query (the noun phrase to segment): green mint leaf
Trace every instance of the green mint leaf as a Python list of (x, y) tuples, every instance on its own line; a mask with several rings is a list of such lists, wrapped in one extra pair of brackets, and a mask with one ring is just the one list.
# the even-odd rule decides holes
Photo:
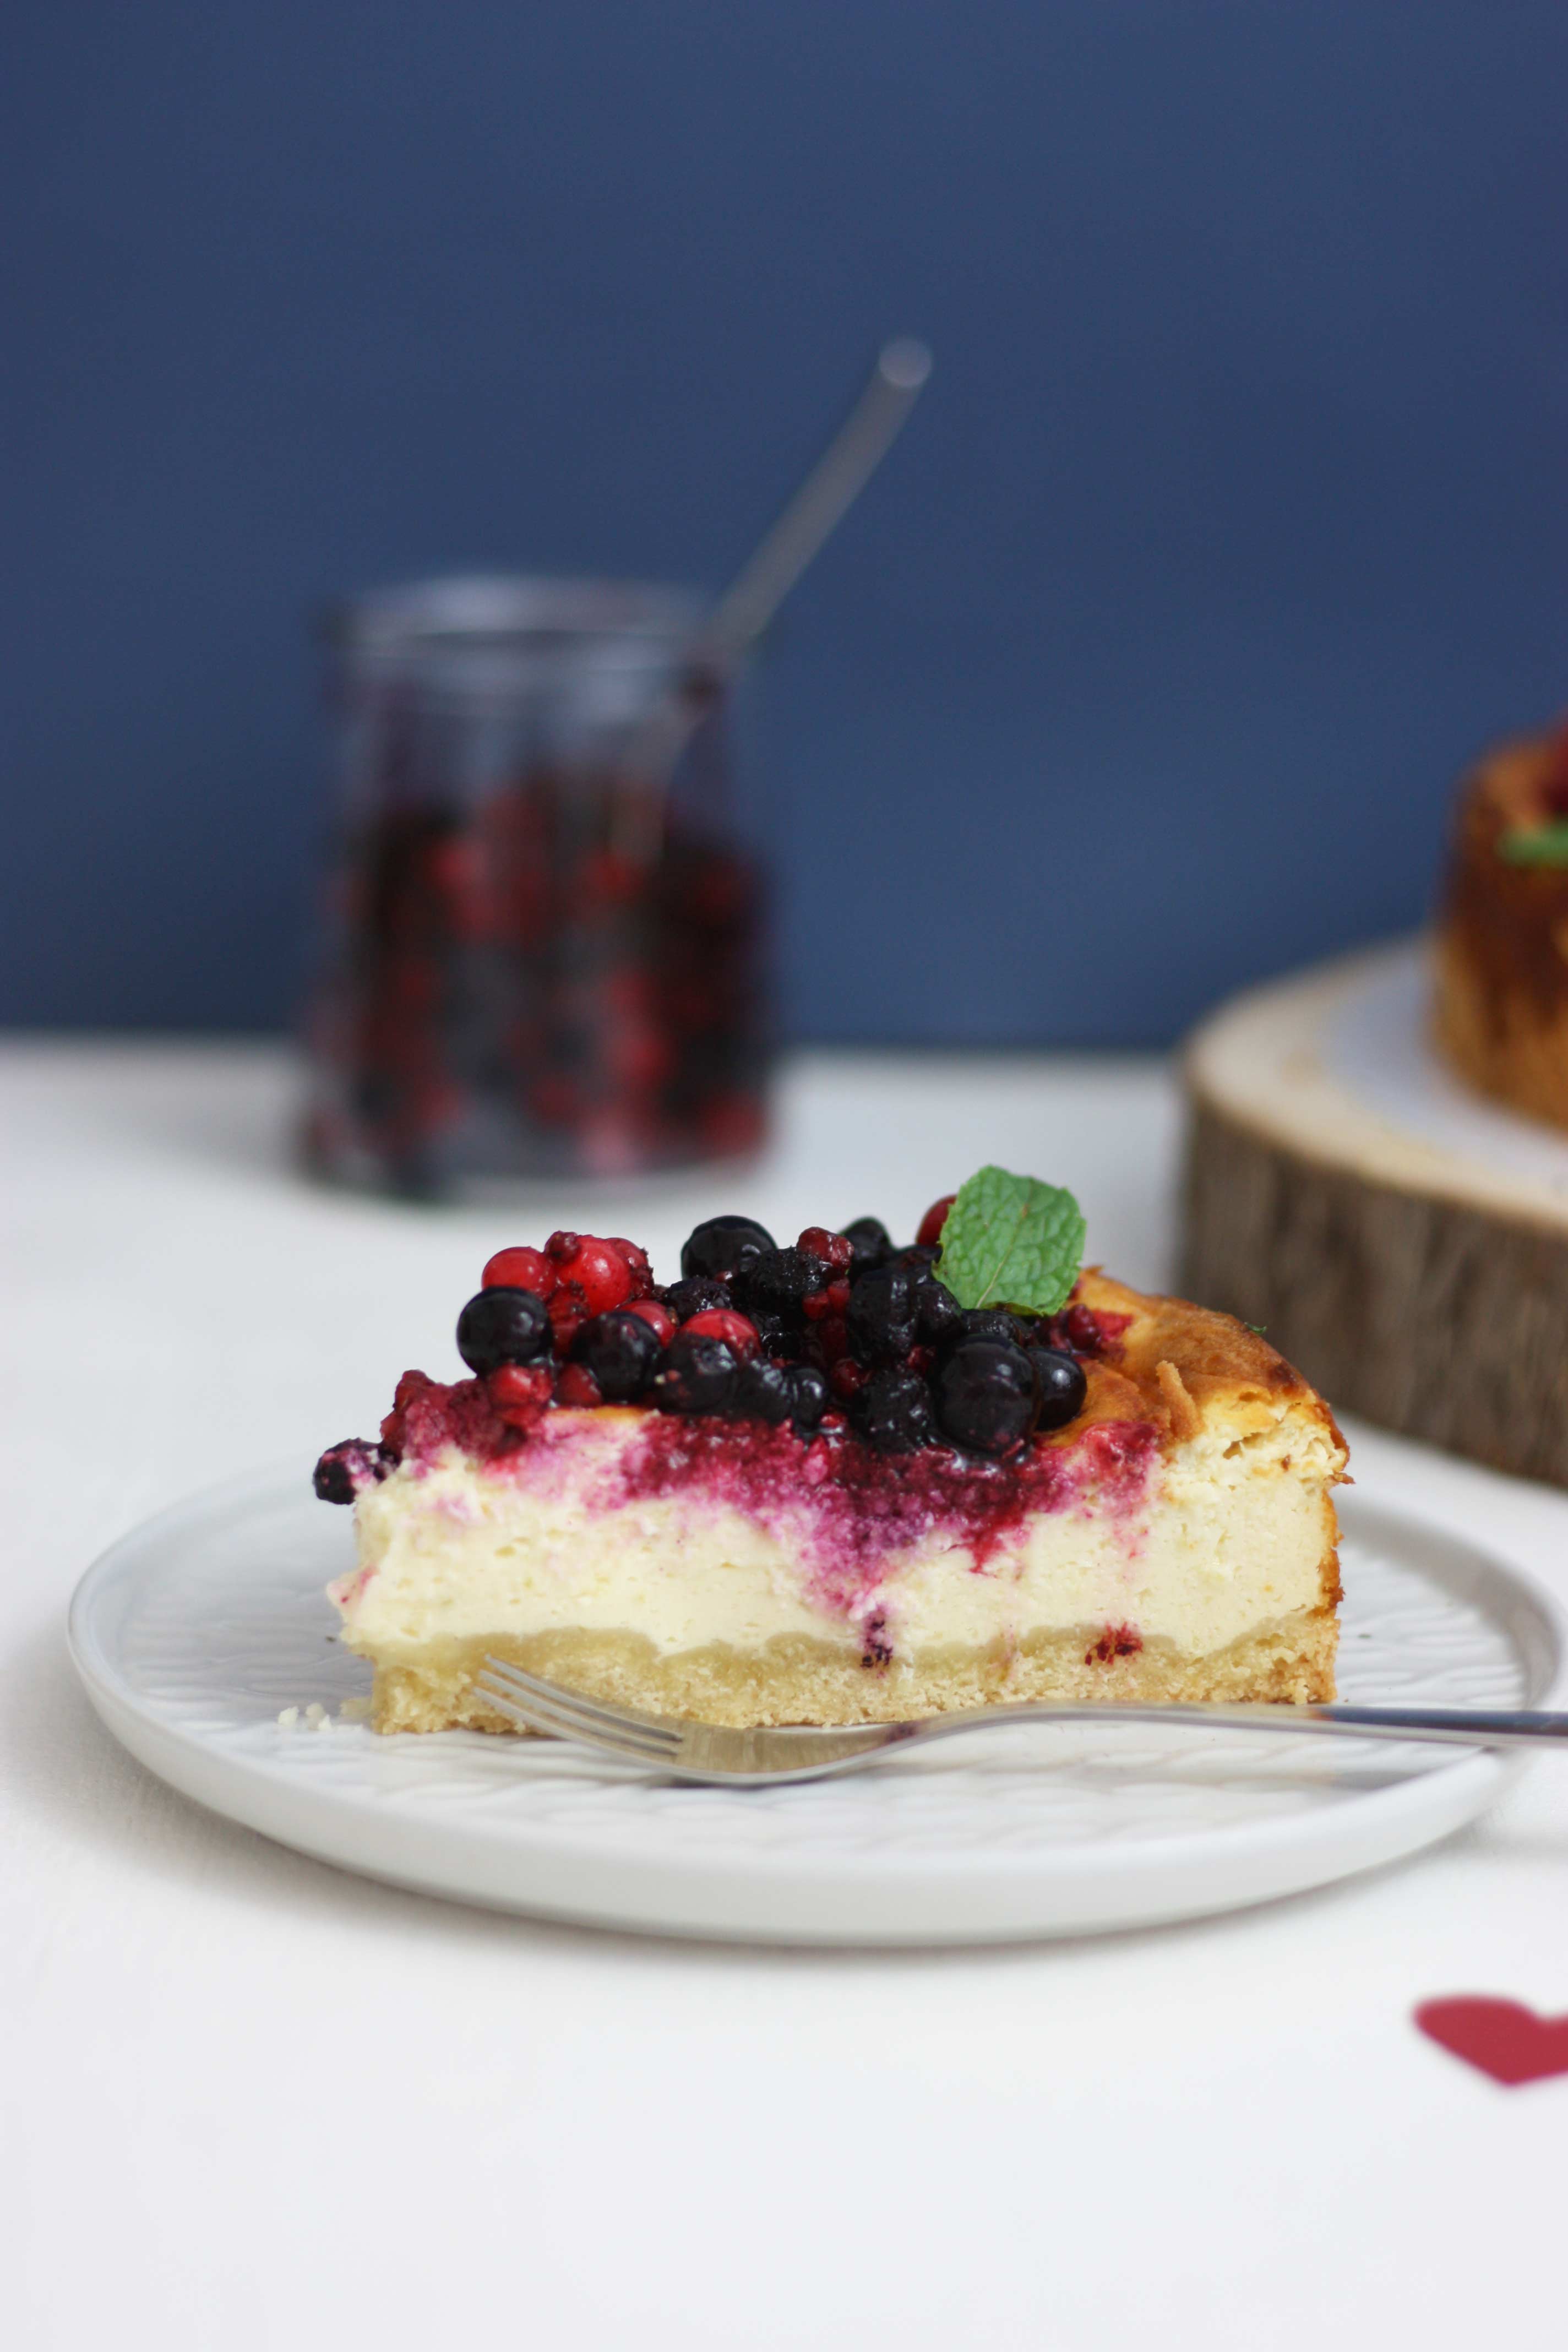
[(1507, 863), (1525, 866), (1568, 867), (1568, 821), (1560, 820), (1530, 829), (1514, 828), (1501, 835), (1497, 845), (1499, 854)]
[(1079, 1207), (1070, 1192), (988, 1165), (966, 1181), (957, 1194), (942, 1228), (940, 1255), (933, 1271), (964, 1307), (1007, 1307), (1036, 1314), (1053, 1314), (1068, 1301), (1079, 1268), (1086, 1228)]

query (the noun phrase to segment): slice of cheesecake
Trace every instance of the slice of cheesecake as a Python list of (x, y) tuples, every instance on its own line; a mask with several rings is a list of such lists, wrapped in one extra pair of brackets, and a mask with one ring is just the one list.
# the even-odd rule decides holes
[(472, 1688), (487, 1652), (614, 1703), (738, 1726), (893, 1719), (1012, 1699), (1320, 1700), (1332, 1696), (1339, 1592), (1332, 1486), (1345, 1474), (1345, 1447), (1326, 1404), (1262, 1339), (1233, 1319), (1060, 1263), (997, 1276), (1005, 1307), (964, 1306), (982, 1278), (949, 1236), (944, 1202), (924, 1245), (896, 1253), (870, 1219), (839, 1235), (813, 1227), (787, 1250), (746, 1219), (713, 1219), (687, 1244), (681, 1281), (658, 1293), (640, 1251), (572, 1234), (499, 1256), (458, 1327), (473, 1378), (448, 1385), (406, 1373), (378, 1444), (347, 1442), (321, 1457), (317, 1491), (355, 1507), (358, 1565), (331, 1588), (349, 1646), (373, 1663), (378, 1730), (512, 1729)]

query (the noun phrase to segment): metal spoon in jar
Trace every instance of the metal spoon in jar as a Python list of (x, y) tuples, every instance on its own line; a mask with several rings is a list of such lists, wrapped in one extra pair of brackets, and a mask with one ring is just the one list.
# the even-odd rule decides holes
[(783, 601), (836, 528), (896, 439), (931, 369), (931, 352), (922, 341), (900, 337), (883, 345), (868, 380), (847, 419), (714, 608), (691, 646), (676, 685), (636, 732), (617, 764), (628, 792), (625, 809), (641, 840), (622, 839), (620, 846), (646, 856), (653, 853), (663, 827), (663, 794), (679, 755), (715, 695), (734, 676)]

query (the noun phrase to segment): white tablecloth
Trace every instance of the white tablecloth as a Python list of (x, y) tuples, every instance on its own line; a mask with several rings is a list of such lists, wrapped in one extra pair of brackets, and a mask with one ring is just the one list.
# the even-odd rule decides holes
[[(595, 1202), (544, 1192), (519, 1211), (431, 1212), (315, 1191), (290, 1171), (290, 1068), (275, 1049), (18, 1043), (0, 1051), (4, 1328), (0, 1434), (4, 1930), (0, 1944), (7, 2339), (24, 2347), (268, 2347), (343, 2340), (399, 2347), (507, 2340), (555, 2348), (1029, 2347), (1402, 2346), (1568, 2341), (1568, 2293), (1554, 2273), (1568, 2175), (1568, 2078), (1507, 2092), (1436, 2049), (1409, 2022), (1418, 1999), (1479, 1990), (1568, 2011), (1568, 1761), (1542, 1760), (1491, 1817), (1414, 1862), (1247, 1915), (1104, 1940), (968, 1953), (834, 1956), (657, 1943), (483, 1915), (345, 1877), (195, 1808), (137, 1769), (97, 1726), (63, 1654), (65, 1603), (84, 1564), (134, 1519), (230, 1472), (374, 1426), (404, 1365), (450, 1371), (450, 1327), (490, 1247), (568, 1222), (647, 1237), (662, 1266), (698, 1213), (752, 1208), (781, 1232), (876, 1211), (898, 1228), (986, 1158), (1069, 1181), (1087, 1205), (1092, 1254), (1137, 1282), (1166, 1274), (1177, 1117), (1169, 1076), (1153, 1061), (816, 1055), (794, 1066), (773, 1159), (746, 1185), (679, 1185)], [(1364, 1479), (1568, 1585), (1568, 1500), (1356, 1430)]]

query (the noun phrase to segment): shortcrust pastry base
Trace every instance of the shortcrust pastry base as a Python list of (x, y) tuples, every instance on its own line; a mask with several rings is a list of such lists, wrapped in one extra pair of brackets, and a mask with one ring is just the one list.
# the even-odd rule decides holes
[(781, 1637), (751, 1655), (718, 1646), (660, 1656), (643, 1636), (561, 1632), (432, 1645), (411, 1659), (375, 1666), (372, 1719), (377, 1732), (428, 1732), (456, 1727), (511, 1734), (519, 1728), (475, 1693), (472, 1681), (488, 1652), (611, 1705), (737, 1727), (901, 1720), (997, 1703), (1037, 1701), (1306, 1703), (1332, 1699), (1338, 1620), (1330, 1607), (1277, 1621), (1218, 1653), (1189, 1656), (1157, 1640), (1127, 1655), (1097, 1656), (1106, 1628), (1096, 1625), (1030, 1637), (1018, 1646), (926, 1652), (907, 1662), (864, 1665), (836, 1645), (802, 1636)]

